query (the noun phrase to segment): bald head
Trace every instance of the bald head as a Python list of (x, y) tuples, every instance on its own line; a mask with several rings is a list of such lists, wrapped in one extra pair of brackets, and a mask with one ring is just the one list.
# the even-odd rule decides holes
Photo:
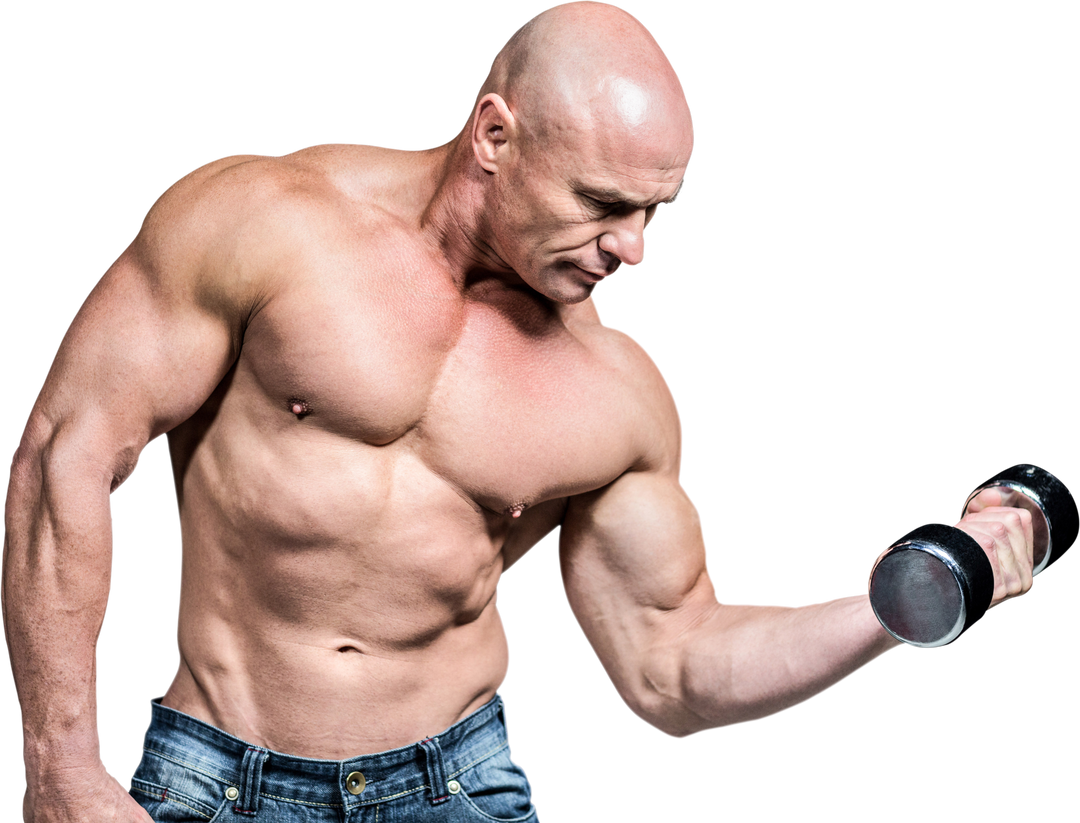
[(526, 135), (543, 140), (570, 133), (580, 138), (582, 131), (600, 130), (620, 141), (627, 137), (660, 138), (670, 131), (687, 141), (692, 131), (689, 111), (677, 76), (652, 36), (635, 18), (618, 8), (600, 3), (583, 2), (558, 6), (539, 15), (517, 32), (500, 52), (479, 95), (494, 93), (505, 99)]
[(594, 286), (624, 263), (634, 265), (644, 257), (644, 230), (660, 204), (671, 202), (679, 190), (692, 148), (692, 123), (679, 81), (654, 39), (633, 17), (614, 7), (597, 3), (575, 3), (548, 10), (519, 30), (499, 54), (477, 100), (471, 124), (455, 144), (456, 169), (473, 197), (457, 197), (455, 203), (472, 203), (471, 217), (457, 222), (476, 225), (475, 247), (481, 248), (489, 269), (515, 273), (525, 284), (554, 301), (572, 304), (586, 299)]

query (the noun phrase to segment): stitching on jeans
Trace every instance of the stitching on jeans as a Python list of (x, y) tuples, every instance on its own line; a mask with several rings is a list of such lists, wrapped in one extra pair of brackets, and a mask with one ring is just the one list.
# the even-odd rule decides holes
[(177, 764), (227, 785), (232, 785), (218, 775), (203, 770), (183, 760), (156, 750), (144, 747), (144, 751), (162, 758), (163, 759)]
[(427, 790), (427, 784), (392, 795), (374, 798), (356, 803), (353, 807), (369, 805), (375, 803), (393, 800), (421, 791)]
[(309, 801), (275, 795), (263, 792), (260, 792), (260, 796), (266, 798), (286, 802), (299, 804), (303, 805), (330, 808), (342, 808), (344, 804), (338, 803), (325, 803), (313, 801)]
[(485, 754), (450, 774), (449, 777), (452, 778), (458, 776), (474, 766), (498, 753), (508, 747), (508, 742), (504, 742), (498, 747)]
[(174, 803), (185, 807), (207, 820), (211, 820), (213, 818), (193, 806), (173, 797), (168, 798), (164, 795), (160, 796), (146, 791), (133, 786), (133, 790), (138, 791), (165, 802)]

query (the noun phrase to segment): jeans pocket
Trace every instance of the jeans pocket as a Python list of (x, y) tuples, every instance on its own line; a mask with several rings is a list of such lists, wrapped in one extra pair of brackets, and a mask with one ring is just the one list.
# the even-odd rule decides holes
[(225, 793), (229, 785), (213, 775), (205, 766), (185, 763), (176, 756), (146, 749), (131, 781), (131, 794), (157, 823), (205, 823), (218, 817), (227, 800)]
[(130, 793), (156, 823), (205, 823), (214, 819), (219, 813), (222, 803), (217, 806), (210, 805), (188, 793), (169, 787), (139, 779), (133, 777)]
[(531, 788), (524, 773), (510, 758), (508, 748), (503, 748), (499, 753), (464, 771), (454, 777), (460, 787), (458, 795), (466, 805), (479, 815), (479, 819), (495, 821), (502, 823), (519, 823), (536, 819), (536, 811), (531, 801)]

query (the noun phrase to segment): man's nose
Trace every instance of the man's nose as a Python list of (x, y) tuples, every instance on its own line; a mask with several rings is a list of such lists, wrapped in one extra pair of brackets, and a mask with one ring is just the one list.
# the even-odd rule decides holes
[(614, 256), (627, 265), (636, 265), (643, 259), (644, 245), (643, 233), (646, 221), (646, 210), (639, 209), (612, 220), (599, 240), (600, 249)]

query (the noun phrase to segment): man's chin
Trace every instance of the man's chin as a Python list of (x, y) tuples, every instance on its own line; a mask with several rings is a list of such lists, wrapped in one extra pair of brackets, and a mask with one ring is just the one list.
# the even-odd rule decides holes
[(591, 295), (596, 283), (563, 282), (546, 289), (541, 293), (549, 299), (560, 304), (573, 305), (587, 300)]

